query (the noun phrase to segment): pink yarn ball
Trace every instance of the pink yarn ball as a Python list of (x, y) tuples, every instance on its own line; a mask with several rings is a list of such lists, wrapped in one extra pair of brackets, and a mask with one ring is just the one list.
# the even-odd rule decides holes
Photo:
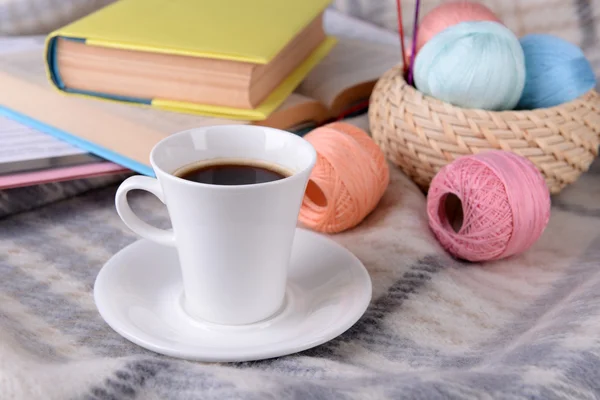
[(427, 199), (427, 208), (430, 227), (441, 244), (448, 252), (457, 258), (472, 261), (498, 260), (523, 252), (532, 246), (540, 237), (548, 223), (550, 214), (550, 193), (542, 175), (532, 163), (525, 158), (510, 152), (495, 150), (469, 156), (464, 156), (443, 167), (432, 180)]
[(338, 233), (356, 226), (375, 209), (387, 188), (389, 183), (389, 169), (383, 152), (365, 131), (348, 123), (342, 122), (335, 122), (316, 128), (303, 137), (312, 144), (317, 153), (317, 160), (308, 183), (299, 216), (299, 221), (311, 229), (326, 233)]
[(425, 15), (418, 27), (417, 42), (417, 52), (426, 43), (438, 33), (451, 26), (468, 21), (493, 21), (501, 23), (498, 17), (487, 7), (479, 3), (464, 1), (456, 1), (442, 4), (433, 9)]

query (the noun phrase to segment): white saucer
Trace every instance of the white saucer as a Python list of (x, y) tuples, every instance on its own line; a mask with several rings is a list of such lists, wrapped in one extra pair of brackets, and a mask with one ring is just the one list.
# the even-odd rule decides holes
[(335, 338), (353, 325), (364, 313), (370, 301), (372, 291), (370, 277), (361, 262), (346, 249), (324, 236), (297, 228), (291, 259), (285, 305), (273, 317), (255, 324), (239, 326), (224, 326), (196, 320), (187, 315), (181, 306), (183, 291), (181, 274), (175, 249), (156, 244), (147, 240), (139, 240), (115, 254), (104, 266), (97, 277), (94, 289), (95, 302), (101, 315), (109, 326), (128, 340), (149, 350), (169, 356), (193, 360), (215, 362), (237, 362), (277, 357), (308, 349)]

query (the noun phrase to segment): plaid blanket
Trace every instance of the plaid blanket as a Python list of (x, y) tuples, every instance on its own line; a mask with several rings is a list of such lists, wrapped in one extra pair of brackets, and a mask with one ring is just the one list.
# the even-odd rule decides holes
[[(357, 228), (331, 237), (359, 257), (368, 268), (373, 284), (373, 302), (356, 325), (336, 339), (308, 351), (271, 360), (229, 364), (193, 363), (156, 355), (128, 342), (109, 328), (98, 315), (92, 297), (93, 282), (100, 268), (114, 253), (137, 239), (120, 221), (114, 210), (115, 185), (0, 220), (0, 399), (288, 399), (485, 399), (594, 399), (600, 397), (600, 216), (600, 160), (579, 181), (552, 199), (553, 207), (549, 227), (533, 248), (519, 256), (488, 264), (461, 263), (449, 257), (438, 245), (428, 228), (423, 195), (403, 174), (393, 167), (390, 187), (376, 210)], [(590, 55), (598, 51), (596, 23), (600, 7), (595, 0), (579, 0), (547, 3), (534, 2), (540, 21), (553, 19), (547, 16), (556, 10), (577, 20), (575, 34)], [(133, 207), (148, 217), (149, 221), (163, 227), (169, 225), (164, 207), (150, 195), (132, 193)], [(0, 32), (9, 32), (6, 10), (19, 2), (30, 5), (35, 0), (0, 0)], [(340, 8), (353, 4), (352, 13), (366, 9), (367, 0), (335, 0)], [(42, 198), (41, 193), (62, 193), (51, 185), (40, 192), (21, 190), (21, 199)], [(524, 1), (497, 2), (507, 9)], [(88, 190), (84, 184), (69, 194)], [(51, 0), (36, 0), (41, 8)], [(364, 117), (354, 121), (365, 128)], [(378, 10), (380, 2), (367, 2)], [(35, 22), (26, 25), (41, 30)], [(20, 202), (12, 200), (16, 211)]]
[(30, 210), (58, 201), (88, 192), (92, 190), (110, 185), (120, 181), (130, 174), (120, 174), (112, 176), (103, 176), (86, 179), (81, 179), (69, 181), (48, 183), (31, 186), (0, 190), (0, 219), (7, 216)]
[[(0, 399), (328, 399), (566, 399), (592, 399), (600, 397), (600, 202), (600, 162), (576, 183), (554, 198), (551, 221), (542, 238), (525, 254), (495, 263), (473, 264), (454, 261), (439, 247), (428, 227), (423, 194), (398, 170), (392, 167), (391, 185), (377, 209), (357, 228), (331, 237), (359, 257), (369, 270), (374, 286), (373, 300), (365, 314), (352, 329), (326, 344), (298, 354), (263, 361), (227, 364), (192, 363), (157, 355), (132, 344), (111, 330), (100, 318), (92, 297), (92, 285), (99, 270), (112, 254), (138, 239), (122, 224), (114, 209), (115, 186), (0, 220)], [(168, 226), (165, 207), (150, 195), (131, 196), (134, 208), (158, 226)]]

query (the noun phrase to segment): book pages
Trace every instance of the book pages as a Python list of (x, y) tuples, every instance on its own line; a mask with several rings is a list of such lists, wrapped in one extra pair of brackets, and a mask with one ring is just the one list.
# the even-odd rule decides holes
[[(164, 134), (169, 134), (199, 126), (217, 125), (226, 123), (237, 124), (246, 122), (239, 121), (166, 111), (142, 105), (134, 104), (130, 105), (94, 99), (70, 96), (68, 100), (82, 105), (91, 110), (106, 112), (134, 123), (160, 132)], [(0, 53), (0, 70), (10, 74), (34, 85), (39, 89), (60, 97), (61, 100), (67, 98), (63, 94), (57, 93), (52, 87), (48, 81), (42, 56), (44, 47), (28, 47), (25, 51), (13, 52), (9, 56), (3, 57)]]
[(392, 45), (372, 43), (359, 40), (340, 38), (338, 43), (324, 60), (314, 68), (298, 88), (296, 92), (305, 96), (313, 98), (323, 103), (326, 107), (331, 109), (338, 96), (346, 90), (361, 84), (375, 81), (385, 72), (401, 62), (400, 55), (397, 47)]
[(398, 53), (400, 53), (399, 36), (396, 32), (390, 31), (365, 21), (350, 16), (334, 9), (327, 9), (324, 14), (324, 28), (327, 34), (350, 39), (358, 39), (364, 41), (390, 45), (396, 47)]
[(292, 93), (284, 102), (267, 120), (255, 122), (258, 125), (263, 125), (281, 129), (286, 129), (297, 132), (303, 129), (306, 125), (311, 126), (320, 123), (329, 117), (328, 111), (323, 104), (313, 98), (307, 97), (297, 93)]

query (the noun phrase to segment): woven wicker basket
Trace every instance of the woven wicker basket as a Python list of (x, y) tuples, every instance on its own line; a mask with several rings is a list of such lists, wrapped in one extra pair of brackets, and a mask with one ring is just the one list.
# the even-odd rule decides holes
[(377, 83), (372, 94), (369, 110), (370, 129), (373, 137), (391, 162), (398, 166), (423, 189), (427, 190), (432, 179), (439, 169), (458, 157), (492, 149), (500, 149), (510, 151), (526, 157), (534, 163), (543, 174), (552, 194), (556, 194), (586, 171), (597, 155), (600, 142), (600, 95), (592, 90), (576, 100), (555, 107), (528, 111), (509, 111), (495, 112), (473, 109), (463, 109), (425, 95), (406, 83), (400, 67), (395, 67), (384, 74)]

